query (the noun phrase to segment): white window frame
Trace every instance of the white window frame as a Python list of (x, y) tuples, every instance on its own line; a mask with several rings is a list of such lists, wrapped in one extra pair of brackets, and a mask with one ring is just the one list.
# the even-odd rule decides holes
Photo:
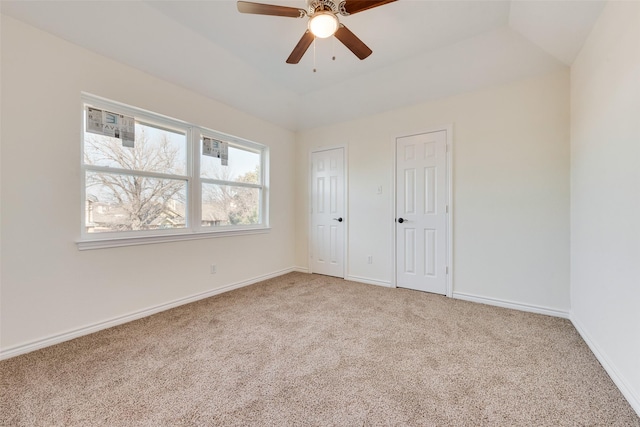
[[(249, 234), (265, 233), (270, 232), (268, 202), (269, 198), (268, 183), (269, 151), (267, 146), (169, 117), (86, 93), (82, 93), (81, 98), (81, 204), (81, 224), (80, 239), (75, 242), (79, 250), (95, 249), (186, 240)], [(186, 181), (187, 202), (184, 228), (153, 230), (89, 233), (86, 229), (86, 177), (88, 171), (116, 173), (165, 179), (177, 179)], [(88, 165), (84, 161), (85, 116), (84, 112), (88, 106), (133, 117), (139, 122), (172, 131), (184, 132), (186, 137), (186, 175), (179, 175)], [(201, 215), (201, 189), (203, 183), (210, 183), (260, 189), (260, 224), (242, 225), (230, 225), (214, 227), (203, 227)], [(207, 179), (200, 176), (201, 140), (203, 136), (227, 142), (233, 146), (255, 152), (260, 154), (260, 184), (239, 183)]]

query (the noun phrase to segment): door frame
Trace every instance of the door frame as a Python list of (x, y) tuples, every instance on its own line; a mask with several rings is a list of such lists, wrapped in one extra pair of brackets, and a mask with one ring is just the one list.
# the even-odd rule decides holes
[(397, 288), (397, 229), (395, 221), (397, 217), (397, 140), (399, 138), (442, 131), (446, 131), (446, 183), (445, 187), (447, 192), (446, 197), (448, 209), (446, 216), (446, 258), (447, 271), (446, 284), (446, 297), (453, 297), (453, 123), (445, 126), (440, 126), (414, 131), (399, 133), (394, 136), (391, 145), (393, 152), (393, 175), (391, 217), (393, 218), (392, 227), (393, 244), (392, 245), (392, 285)]
[(313, 246), (312, 211), (313, 201), (312, 162), (313, 154), (318, 152), (329, 151), (337, 149), (343, 149), (343, 200), (344, 212), (343, 216), (344, 220), (343, 251), (343, 264), (342, 279), (348, 277), (348, 236), (349, 226), (348, 203), (348, 147), (345, 143), (340, 145), (321, 146), (310, 149), (308, 157), (308, 171), (307, 178), (308, 182), (307, 186), (308, 192), (308, 214), (307, 218), (308, 224), (308, 272), (313, 275), (313, 263), (312, 256)]

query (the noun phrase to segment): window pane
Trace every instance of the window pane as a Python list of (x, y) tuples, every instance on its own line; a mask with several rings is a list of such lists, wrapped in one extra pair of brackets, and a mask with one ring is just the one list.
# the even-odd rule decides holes
[(179, 175), (186, 175), (186, 138), (185, 134), (158, 128), (136, 122), (135, 129), (136, 133), (134, 147), (125, 147), (121, 139), (85, 132), (84, 143), (84, 164), (92, 165)]
[(202, 226), (214, 226), (235, 225), (256, 224), (260, 224), (260, 189), (211, 184), (202, 184)]
[(152, 230), (174, 228), (186, 228), (186, 208), (187, 180), (159, 179), (130, 175), (90, 172), (86, 172), (86, 231), (90, 233), (120, 231)]
[[(221, 159), (209, 156), (201, 155), (201, 177), (225, 181), (261, 184), (260, 153), (239, 148), (230, 145), (228, 148), (228, 165), (225, 166), (221, 165)], [(200, 146), (200, 153), (202, 153), (202, 140)]]

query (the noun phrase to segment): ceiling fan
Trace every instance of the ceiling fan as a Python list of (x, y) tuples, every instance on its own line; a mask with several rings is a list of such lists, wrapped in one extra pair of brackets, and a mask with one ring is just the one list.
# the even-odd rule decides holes
[(307, 9), (241, 1), (236, 2), (239, 12), (243, 13), (267, 15), (297, 18), (309, 18), (307, 29), (298, 43), (286, 61), (290, 64), (297, 64), (301, 59), (315, 38), (326, 38), (333, 35), (358, 57), (362, 60), (369, 56), (373, 51), (361, 41), (358, 37), (339, 21), (338, 15), (347, 16), (389, 3), (397, 0), (307, 0)]

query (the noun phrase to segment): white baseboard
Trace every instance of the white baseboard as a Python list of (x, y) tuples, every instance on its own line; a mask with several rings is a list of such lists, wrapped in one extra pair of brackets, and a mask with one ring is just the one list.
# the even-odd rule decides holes
[(309, 268), (306, 267), (296, 266), (294, 267), (293, 267), (292, 271), (303, 273), (310, 273)]
[(640, 397), (625, 381), (623, 376), (618, 371), (615, 366), (597, 344), (586, 330), (580, 321), (572, 314), (571, 315), (570, 319), (576, 329), (607, 373), (637, 414), (640, 418)]
[(382, 281), (374, 279), (367, 278), (356, 276), (351, 275), (344, 278), (347, 280), (361, 283), (374, 285), (386, 287), (394, 287), (390, 282), (386, 281)]
[(121, 316), (68, 331), (4, 349), (0, 349), (0, 360), (3, 360), (50, 346), (66, 341), (139, 319), (173, 308), (243, 287), (251, 285), (258, 282), (276, 277), (298, 270), (295, 266), (287, 269), (282, 270), (252, 278), (186, 297)]
[(496, 306), (506, 308), (546, 315), (568, 319), (570, 318), (570, 312), (545, 307), (521, 303), (481, 296), (458, 292), (453, 292), (453, 298), (473, 302)]

